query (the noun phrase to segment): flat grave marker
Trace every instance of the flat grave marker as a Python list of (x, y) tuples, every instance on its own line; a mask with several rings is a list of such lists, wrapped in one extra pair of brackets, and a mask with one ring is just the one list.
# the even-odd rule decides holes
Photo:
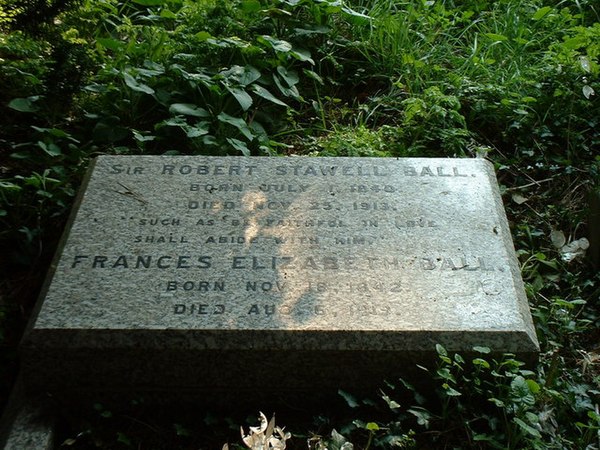
[(102, 156), (93, 161), (43, 294), (43, 300), (22, 344), (26, 373), (42, 373), (41, 377), (29, 376), (30, 385), (61, 389), (69, 386), (162, 389), (250, 389), (266, 379), (273, 388), (292, 389), (372, 382), (420, 361), (438, 342), (451, 351), (467, 352), (476, 345), (529, 357), (539, 350), (492, 164), (482, 159), (372, 158), (266, 158), (167, 156)]

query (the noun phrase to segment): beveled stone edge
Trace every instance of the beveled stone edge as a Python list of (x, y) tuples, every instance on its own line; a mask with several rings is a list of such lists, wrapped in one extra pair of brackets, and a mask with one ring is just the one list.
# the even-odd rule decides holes
[(108, 350), (115, 351), (144, 350), (168, 353), (183, 350), (208, 351), (212, 350), (231, 351), (288, 350), (327, 351), (427, 351), (435, 348), (435, 344), (441, 344), (450, 351), (468, 351), (475, 346), (489, 347), (494, 352), (519, 353), (539, 352), (538, 339), (533, 339), (526, 327), (518, 330), (492, 330), (486, 329), (464, 330), (411, 330), (402, 331), (380, 330), (214, 330), (167, 329), (155, 330), (142, 329), (102, 330), (38, 330), (22, 343), (23, 357), (34, 357), (52, 350), (63, 351)]

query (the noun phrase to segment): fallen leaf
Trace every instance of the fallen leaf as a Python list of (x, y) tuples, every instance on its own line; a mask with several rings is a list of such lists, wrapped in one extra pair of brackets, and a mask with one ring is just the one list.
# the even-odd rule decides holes
[(555, 230), (553, 229), (550, 233), (550, 237), (551, 241), (555, 248), (559, 249), (563, 247), (566, 243), (566, 238), (563, 232), (559, 230)]
[(528, 199), (524, 197), (519, 194), (513, 194), (512, 196), (512, 200), (519, 205), (525, 203)]

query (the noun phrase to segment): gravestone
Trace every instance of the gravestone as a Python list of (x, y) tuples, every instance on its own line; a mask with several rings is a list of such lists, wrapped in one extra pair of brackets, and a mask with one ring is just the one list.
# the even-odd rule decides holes
[(72, 393), (102, 390), (160, 392), (290, 392), (343, 387), (349, 389), (378, 387), (385, 378), (396, 377), (433, 358), (437, 342), (451, 351), (467, 353), (475, 346), (487, 346), (495, 352), (512, 352), (525, 359), (537, 354), (538, 346), (492, 164), (482, 159), (270, 158), (161, 156), (98, 156), (86, 178), (36, 313), (23, 341), (23, 373), (29, 388)]

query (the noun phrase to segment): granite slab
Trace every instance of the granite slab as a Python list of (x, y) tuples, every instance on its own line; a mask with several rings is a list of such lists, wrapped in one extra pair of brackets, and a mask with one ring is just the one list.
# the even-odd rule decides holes
[(495, 352), (512, 352), (527, 359), (539, 349), (492, 163), (482, 159), (372, 158), (270, 158), (171, 156), (99, 156), (90, 167), (38, 307), (22, 345), (23, 359), (29, 375), (29, 385), (53, 389), (67, 386), (164, 389), (249, 389), (264, 381), (284, 389), (362, 384), (366, 377), (381, 380), (431, 356), (437, 342), (451, 351), (468, 352), (476, 345), (489, 347)]

